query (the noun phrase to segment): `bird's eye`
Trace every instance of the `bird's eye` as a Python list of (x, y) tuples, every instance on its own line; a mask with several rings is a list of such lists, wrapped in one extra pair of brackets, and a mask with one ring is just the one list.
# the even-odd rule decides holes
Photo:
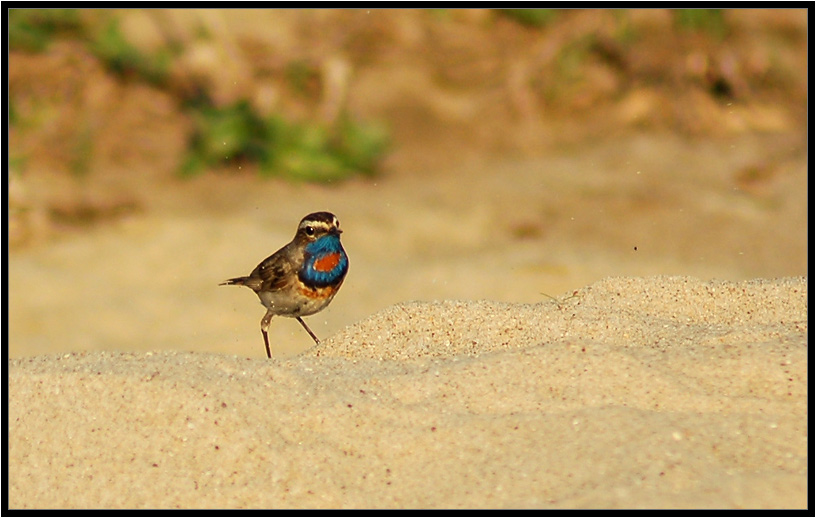
[(313, 236), (315, 233), (314, 227), (310, 226), (306, 226), (304, 230), (307, 236)]

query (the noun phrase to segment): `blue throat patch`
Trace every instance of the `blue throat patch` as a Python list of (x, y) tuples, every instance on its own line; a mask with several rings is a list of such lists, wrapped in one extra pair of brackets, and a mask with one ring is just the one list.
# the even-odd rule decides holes
[[(337, 235), (326, 235), (311, 243), (305, 247), (305, 259), (304, 264), (298, 274), (300, 280), (310, 287), (318, 288), (333, 285), (341, 281), (345, 275), (348, 269), (348, 259)], [(316, 263), (322, 259), (334, 254), (339, 254), (339, 261), (331, 270), (323, 271), (316, 269)]]

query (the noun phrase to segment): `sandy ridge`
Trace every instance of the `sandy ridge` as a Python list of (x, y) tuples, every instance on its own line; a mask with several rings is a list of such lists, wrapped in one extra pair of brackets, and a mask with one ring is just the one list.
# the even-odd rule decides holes
[(344, 507), (800, 507), (807, 504), (807, 279), (791, 278), (732, 283), (680, 277), (608, 278), (579, 291), (536, 304), (449, 301), (399, 304), (345, 328), (318, 348), (292, 359), (271, 361), (212, 354), (165, 352), (139, 354), (106, 352), (43, 356), (9, 361), (9, 500), (11, 508), (54, 507)]

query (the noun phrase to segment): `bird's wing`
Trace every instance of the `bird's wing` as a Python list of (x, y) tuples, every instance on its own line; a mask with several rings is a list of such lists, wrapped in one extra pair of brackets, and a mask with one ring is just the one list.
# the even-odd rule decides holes
[(284, 255), (276, 253), (266, 259), (257, 266), (249, 276), (249, 281), (245, 284), (256, 291), (275, 291), (283, 289), (293, 277), (293, 267)]

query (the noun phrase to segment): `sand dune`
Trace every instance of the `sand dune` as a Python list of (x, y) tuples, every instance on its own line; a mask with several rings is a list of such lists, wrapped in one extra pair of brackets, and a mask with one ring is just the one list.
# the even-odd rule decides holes
[(581, 290), (538, 304), (479, 302), (409, 302), (392, 307), (348, 327), (305, 354), (285, 360), (250, 359), (224, 355), (168, 352), (130, 354), (98, 352), (16, 359), (9, 362), (9, 504), (11, 508), (267, 508), (620, 507), (801, 508), (807, 505), (807, 278), (789, 278), (728, 283), (682, 277), (608, 278)]

